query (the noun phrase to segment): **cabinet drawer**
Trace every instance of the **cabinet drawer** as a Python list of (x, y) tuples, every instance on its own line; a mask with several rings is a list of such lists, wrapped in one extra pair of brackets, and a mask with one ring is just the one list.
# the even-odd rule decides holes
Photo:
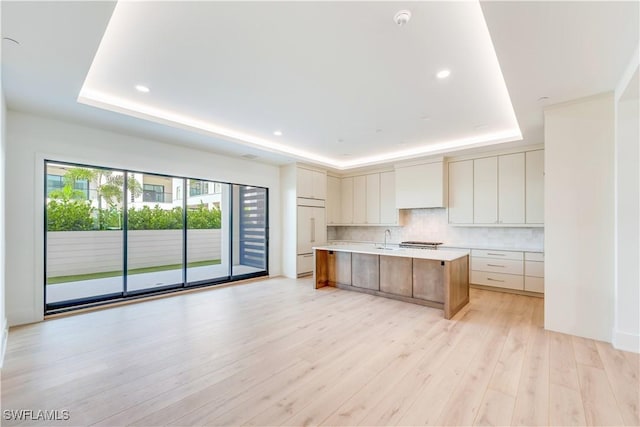
[(524, 289), (524, 281), (522, 275), (504, 274), (471, 270), (471, 283), (489, 286), (513, 289), (522, 290)]
[(544, 279), (541, 277), (537, 277), (525, 276), (524, 283), (524, 290), (526, 291), (544, 293)]
[(543, 262), (544, 260), (544, 253), (538, 252), (525, 252), (524, 257), (525, 261), (536, 261)]
[(544, 262), (530, 261), (525, 261), (525, 276), (532, 276), (541, 278), (544, 277)]
[(523, 274), (523, 262), (521, 261), (506, 259), (486, 258), (482, 258), (474, 256), (471, 260), (471, 269), (479, 271), (502, 273), (521, 275)]
[(313, 272), (313, 263), (314, 259), (313, 254), (306, 254), (302, 255), (297, 255), (297, 274), (299, 275)]
[(505, 259), (512, 260), (518, 260), (523, 261), (523, 252), (510, 251), (488, 250), (472, 249), (472, 256), (476, 257), (491, 258)]

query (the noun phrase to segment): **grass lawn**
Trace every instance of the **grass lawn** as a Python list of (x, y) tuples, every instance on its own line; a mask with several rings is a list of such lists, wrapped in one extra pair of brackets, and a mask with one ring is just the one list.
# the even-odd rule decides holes
[[(51, 277), (47, 278), (47, 285), (78, 281), (79, 281), (120, 276), (124, 273), (120, 269), (120, 271), (101, 272), (97, 273)], [(127, 272), (131, 275), (138, 274), (170, 270), (181, 269), (183, 264), (172, 264), (170, 265), (165, 265), (159, 266), (131, 269)], [(186, 267), (197, 267), (220, 264), (222, 262), (218, 259), (214, 260), (208, 260), (188, 263)]]

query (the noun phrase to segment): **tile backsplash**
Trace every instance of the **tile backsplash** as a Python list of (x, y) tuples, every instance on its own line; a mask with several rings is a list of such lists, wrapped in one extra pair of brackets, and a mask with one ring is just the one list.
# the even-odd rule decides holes
[(447, 209), (440, 209), (423, 209), (401, 210), (400, 214), (401, 226), (391, 227), (369, 226), (329, 226), (328, 231), (328, 240), (338, 240), (380, 242), (384, 240), (384, 230), (389, 228), (391, 232), (390, 243), (397, 243), (410, 240), (423, 241), (435, 241), (442, 242), (448, 246), (497, 248), (543, 251), (544, 242), (544, 227), (468, 227), (452, 226), (448, 224)]

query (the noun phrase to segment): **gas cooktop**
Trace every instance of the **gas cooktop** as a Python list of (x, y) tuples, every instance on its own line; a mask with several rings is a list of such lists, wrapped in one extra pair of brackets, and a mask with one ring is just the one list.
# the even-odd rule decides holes
[(437, 249), (438, 246), (444, 244), (441, 242), (435, 242), (413, 241), (406, 241), (400, 243), (399, 246), (404, 248), (408, 248), (431, 249)]

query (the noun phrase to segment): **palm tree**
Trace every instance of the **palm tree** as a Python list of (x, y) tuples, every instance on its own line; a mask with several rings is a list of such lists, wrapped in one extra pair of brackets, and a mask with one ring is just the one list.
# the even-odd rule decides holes
[[(63, 189), (68, 195), (75, 191), (75, 198), (80, 198), (84, 196), (83, 192), (79, 190), (75, 190), (76, 182), (81, 181), (87, 181), (93, 184), (96, 188), (98, 205), (98, 212), (102, 213), (102, 198), (106, 201), (109, 206), (110, 210), (115, 210), (122, 203), (123, 197), (124, 175), (114, 175), (113, 171), (100, 169), (93, 169), (77, 167), (68, 169), (65, 173), (64, 177), (65, 185)], [(128, 193), (135, 197), (139, 197), (143, 191), (142, 185), (137, 181), (133, 175), (129, 175), (127, 181), (127, 187)], [(118, 216), (120, 222), (120, 214)]]

